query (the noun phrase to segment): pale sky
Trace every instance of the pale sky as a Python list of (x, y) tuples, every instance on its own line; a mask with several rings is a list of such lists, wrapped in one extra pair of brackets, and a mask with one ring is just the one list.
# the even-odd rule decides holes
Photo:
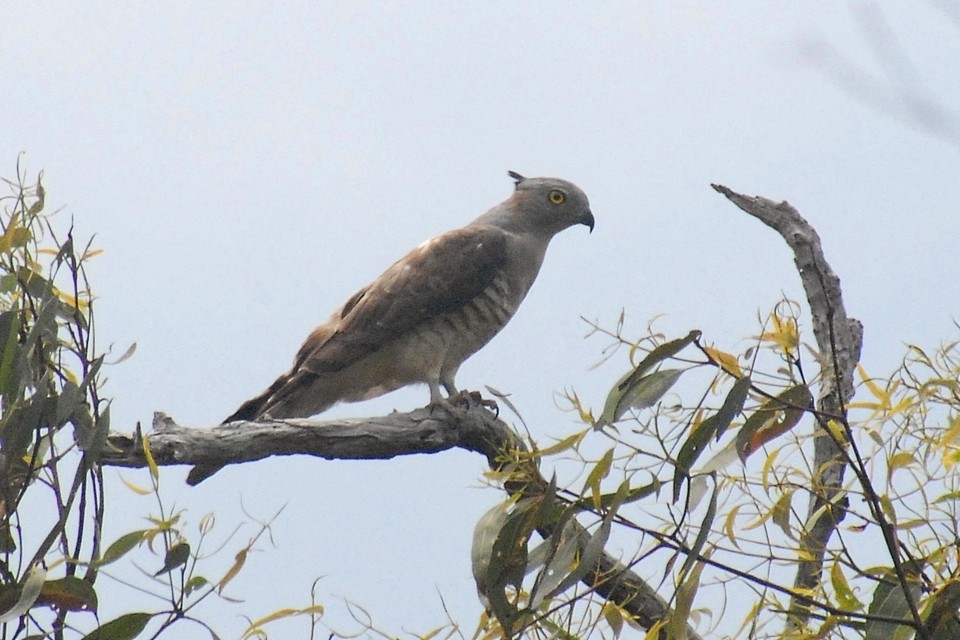
[[(31, 177), (42, 168), (49, 201), (106, 252), (92, 266), (100, 344), (120, 354), (134, 341), (136, 356), (108, 371), (114, 429), (128, 431), (160, 409), (185, 425), (214, 425), (285, 370), (310, 329), (407, 250), (434, 234), (463, 225), (511, 194), (507, 170), (567, 178), (588, 192), (597, 221), (596, 231), (574, 228), (555, 238), (535, 287), (508, 328), (460, 370), (460, 387), (508, 391), (541, 445), (579, 428), (575, 415), (557, 409), (557, 393), (571, 388), (599, 412), (608, 387), (628, 367), (624, 356), (591, 370), (605, 342), (585, 339), (584, 316), (612, 328), (624, 308), (628, 332), (640, 337), (650, 319), (670, 337), (697, 328), (721, 348), (740, 351), (780, 295), (803, 295), (783, 240), (710, 190), (710, 182), (792, 203), (819, 230), (828, 259), (841, 279), (849, 313), (865, 324), (863, 364), (875, 375), (894, 369), (908, 341), (930, 347), (957, 336), (960, 173), (960, 10), (954, 2), (857, 2), (379, 3), (131, 2), (5, 2), (0, 50), (0, 175), (12, 178), (19, 151)], [(237, 636), (251, 618), (284, 606), (306, 607), (314, 579), (334, 629), (350, 629), (344, 599), (363, 605), (379, 629), (425, 633), (446, 621), (441, 599), (469, 637), (481, 609), (470, 574), (469, 551), (473, 525), (503, 495), (482, 485), (483, 458), (455, 451), (384, 462), (339, 462), (287, 457), (230, 468), (194, 489), (183, 484), (186, 467), (163, 470), (164, 497), (193, 523), (216, 510), (219, 536), (226, 536), (247, 513), (264, 520), (286, 505), (273, 530), (275, 547), (263, 544), (228, 592), (246, 604), (213, 603), (205, 613), (225, 638)], [(109, 468), (107, 541), (141, 526), (155, 504), (130, 493)], [(424, 405), (426, 387), (404, 390), (369, 403), (340, 406), (329, 415), (375, 415)], [(110, 598), (111, 581), (101, 578), (101, 620), (153, 602), (137, 597)], [(248, 524), (212, 565), (222, 568), (254, 528)], [(303, 637), (303, 621), (275, 627), (275, 637)], [(125, 471), (122, 476), (146, 485), (146, 472)]]

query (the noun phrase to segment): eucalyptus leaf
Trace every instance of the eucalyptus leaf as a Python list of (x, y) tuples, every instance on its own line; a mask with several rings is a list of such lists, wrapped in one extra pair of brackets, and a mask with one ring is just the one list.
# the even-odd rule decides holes
[(161, 569), (156, 572), (153, 576), (158, 576), (171, 571), (186, 564), (190, 556), (190, 545), (186, 542), (180, 542), (169, 548), (165, 555), (164, 563)]
[[(878, 582), (874, 590), (874, 596), (868, 610), (868, 615), (899, 619), (906, 621), (913, 620), (904, 590), (898, 581), (895, 571), (891, 568), (886, 571), (882, 581)], [(868, 618), (866, 622), (864, 640), (906, 640), (913, 637), (914, 631), (911, 627)], [(921, 596), (921, 588), (918, 580), (911, 580), (907, 588), (911, 598), (915, 601)]]
[(633, 378), (631, 384), (625, 387), (621, 384), (615, 385), (608, 396), (603, 412), (598, 422), (598, 426), (608, 425), (617, 422), (630, 408), (637, 409), (650, 407), (660, 400), (673, 385), (684, 371), (680, 369), (662, 369), (638, 378)]
[[(531, 590), (529, 600), (529, 608), (534, 610), (538, 609), (545, 599), (553, 593), (565, 578), (576, 565), (576, 557), (581, 545), (580, 529), (571, 516), (562, 527), (557, 528), (549, 545), (552, 552), (545, 560), (544, 565), (534, 586)], [(548, 546), (546, 541), (542, 546)]]
[(737, 451), (742, 461), (765, 444), (793, 428), (813, 405), (813, 399), (807, 386), (802, 384), (789, 388), (774, 398), (770, 399), (754, 411), (746, 420), (737, 435), (736, 443)]
[(140, 635), (152, 617), (151, 614), (140, 612), (122, 615), (104, 624), (85, 636), (82, 640), (133, 640)]

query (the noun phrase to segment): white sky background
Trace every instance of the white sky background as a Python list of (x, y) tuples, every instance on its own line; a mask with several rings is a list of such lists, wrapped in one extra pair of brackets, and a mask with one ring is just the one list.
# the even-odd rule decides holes
[[(842, 283), (849, 313), (866, 324), (864, 364), (872, 374), (894, 369), (907, 341), (929, 346), (956, 335), (960, 182), (960, 9), (955, 1), (878, 3), (365, 3), (4, 3), (0, 41), (0, 175), (13, 177), (18, 152), (32, 177), (43, 168), (49, 205), (65, 205), (80, 238), (95, 233), (104, 253), (93, 268), (100, 345), (139, 343), (135, 357), (109, 371), (114, 429), (127, 431), (159, 409), (185, 424), (214, 425), (285, 370), (308, 331), (347, 297), (421, 240), (469, 221), (511, 193), (507, 170), (571, 179), (590, 195), (598, 227), (569, 229), (554, 241), (537, 284), (507, 329), (460, 370), (459, 386), (507, 390), (542, 444), (577, 428), (576, 417), (555, 408), (555, 393), (572, 387), (599, 412), (607, 388), (627, 367), (624, 357), (591, 371), (605, 342), (584, 339), (583, 315), (611, 327), (624, 307), (630, 333), (640, 336), (650, 317), (672, 338), (697, 327), (721, 348), (739, 351), (781, 293), (800, 299), (799, 280), (784, 242), (710, 189), (710, 182), (792, 203), (816, 226)], [(274, 527), (275, 548), (263, 544), (228, 592), (246, 604), (209, 606), (206, 612), (226, 638), (245, 628), (241, 612), (256, 618), (282, 606), (306, 606), (314, 578), (334, 628), (349, 628), (341, 600), (362, 603), (382, 630), (426, 632), (445, 621), (439, 594), (469, 636), (480, 610), (470, 573), (469, 548), (474, 522), (502, 495), (481, 486), (483, 458), (460, 451), (384, 462), (338, 462), (285, 458), (228, 468), (193, 490), (182, 483), (186, 468), (163, 471), (164, 496), (193, 522), (216, 510), (220, 536), (250, 514), (265, 519), (287, 505)], [(155, 504), (126, 490), (109, 468), (108, 540), (137, 527)], [(338, 406), (331, 415), (375, 415), (424, 405), (427, 389), (415, 387), (363, 405)], [(953, 119), (932, 135), (910, 115), (908, 99), (944, 107)], [(110, 581), (100, 580), (102, 620), (151, 602), (109, 598)], [(276, 637), (300, 637), (305, 625), (277, 626)], [(123, 472), (144, 485), (145, 472)], [(234, 547), (255, 531), (246, 525)], [(217, 562), (230, 564), (233, 546)]]

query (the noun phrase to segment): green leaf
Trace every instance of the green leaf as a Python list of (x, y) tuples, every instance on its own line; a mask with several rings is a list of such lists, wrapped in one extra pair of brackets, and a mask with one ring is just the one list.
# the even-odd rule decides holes
[(957, 612), (960, 607), (960, 581), (954, 580), (948, 582), (933, 595), (929, 613), (925, 620), (934, 640), (951, 640), (960, 637), (960, 624), (957, 620)]
[(32, 442), (37, 425), (42, 423), (45, 410), (50, 400), (46, 394), (47, 387), (39, 389), (23, 402), (16, 405), (3, 416), (2, 445), (3, 451), (6, 456), (5, 464), (22, 463), (21, 457), (26, 455), (28, 448)]
[(711, 438), (719, 440), (737, 414), (741, 412), (747, 397), (751, 383), (749, 376), (744, 376), (736, 381), (725, 399), (723, 404), (717, 413), (702, 421), (688, 437), (677, 456), (673, 486), (673, 503), (679, 501), (683, 480), (687, 478), (694, 464), (706, 447)]
[(147, 613), (138, 612), (123, 615), (101, 626), (85, 636), (82, 640), (132, 640), (140, 634), (153, 616)]
[(636, 385), (637, 381), (648, 371), (658, 364), (675, 355), (684, 348), (698, 339), (701, 335), (700, 330), (693, 330), (683, 338), (669, 341), (655, 348), (626, 376), (619, 382), (616, 388), (622, 392), (631, 387)]
[(16, 550), (17, 544), (12, 534), (9, 519), (0, 520), (0, 553), (11, 553)]
[(843, 572), (842, 566), (838, 559), (833, 564), (830, 575), (832, 584), (837, 601), (841, 608), (847, 611), (858, 611), (863, 608), (863, 604), (856, 596), (854, 592), (851, 588)]
[(673, 486), (673, 503), (678, 502), (683, 482), (688, 476), (691, 468), (714, 435), (719, 422), (712, 420), (713, 416), (698, 424), (681, 447), (676, 459)]
[(690, 549), (680, 570), (678, 576), (678, 580), (685, 580), (688, 572), (697, 562), (709, 536), (713, 522), (715, 518), (717, 507), (717, 496), (719, 489), (715, 483), (711, 499), (694, 543)]
[(99, 561), (97, 566), (103, 566), (111, 563), (119, 559), (142, 542), (145, 538), (148, 532), (147, 530), (139, 530), (125, 534), (112, 543), (106, 550)]
[(2, 352), (0, 352), (0, 389), (4, 394), (7, 404), (19, 397), (19, 392), (8, 388), (8, 382), (15, 359), (19, 349), (18, 338), (20, 325), (19, 320), (19, 309), (14, 309), (0, 314), (0, 345), (2, 345)]
[(673, 385), (685, 370), (679, 369), (663, 369), (635, 379), (629, 386), (625, 387), (621, 384), (617, 384), (610, 392), (606, 401), (603, 412), (598, 421), (598, 426), (609, 425), (618, 421), (631, 408), (638, 409), (650, 407), (660, 400)]
[(613, 520), (629, 491), (629, 484), (627, 480), (620, 484), (616, 497), (604, 516), (600, 526), (582, 546), (582, 551), (576, 567), (568, 574), (554, 590), (551, 595), (561, 593), (578, 582), (589, 572), (595, 569), (603, 553), (607, 541), (610, 535)]
[(21, 589), (17, 600), (12, 607), (3, 612), (0, 612), (0, 623), (4, 623), (17, 618), (27, 613), (39, 597), (44, 582), (46, 577), (46, 569), (38, 565), (34, 565), (27, 574)]
[(736, 443), (737, 451), (743, 463), (749, 456), (765, 444), (793, 428), (813, 405), (813, 399), (807, 386), (801, 384), (787, 389), (776, 397), (769, 400), (756, 409), (747, 419), (737, 435)]
[(190, 554), (190, 545), (186, 542), (180, 542), (170, 547), (165, 556), (163, 567), (153, 575), (158, 576), (162, 574), (167, 573), (185, 564), (189, 558)]
[(67, 576), (57, 580), (44, 582), (37, 603), (41, 604), (55, 606), (61, 610), (70, 611), (96, 611), (98, 603), (97, 595), (92, 584), (75, 576)]
[(574, 520), (575, 508), (567, 509), (562, 526), (557, 526), (550, 538), (530, 554), (530, 559), (539, 548), (547, 548), (548, 556), (544, 561), (544, 566), (530, 591), (528, 607), (533, 610), (537, 610), (546, 598), (551, 595), (564, 579), (576, 565), (576, 557), (580, 549), (581, 541), (579, 533), (580, 529)]
[[(896, 574), (892, 568), (886, 568), (882, 577), (883, 581), (877, 583), (872, 601), (868, 610), (868, 615), (875, 616), (880, 616), (908, 621), (912, 620), (910, 608), (903, 589), (897, 579)], [(872, 619), (867, 619), (865, 626), (865, 633), (864, 640), (906, 640), (914, 635), (914, 631), (911, 627)], [(921, 596), (921, 590), (919, 580), (909, 578), (908, 588), (911, 598), (915, 601)]]
[(716, 425), (710, 425), (716, 434), (715, 437), (718, 442), (731, 423), (742, 410), (746, 400), (753, 380), (748, 376), (744, 376), (736, 380), (727, 395), (719, 411), (707, 420), (716, 421)]
[(490, 509), (480, 518), (475, 526), (472, 542), (471, 557), (472, 569), (479, 594), (486, 598), (487, 588), (487, 579), (493, 546), (508, 517), (510, 510), (514, 503), (510, 500), (496, 505)]
[(0, 277), (0, 294), (10, 293), (16, 289), (19, 283), (15, 274), (9, 273)]
[[(683, 581), (677, 589), (676, 596), (675, 610), (668, 620), (669, 637), (676, 640), (688, 638), (688, 626), (692, 608), (700, 583), (701, 576), (705, 563), (697, 559), (694, 563), (692, 570), (687, 573), (682, 571)], [(688, 560), (694, 557), (689, 555)]]
[(493, 508), (482, 517), (475, 527), (471, 556), (477, 590), (508, 636), (519, 615), (518, 607), (508, 599), (505, 588), (509, 585), (519, 588), (528, 567), (528, 556), (527, 543), (542, 514), (546, 496), (519, 499), (516, 503), (509, 501)]
[(585, 484), (585, 493), (588, 489), (593, 499), (595, 508), (600, 509), (601, 491), (600, 485), (602, 480), (608, 475), (612, 465), (614, 449), (612, 448), (607, 451), (595, 465), (588, 475)]
[(68, 421), (74, 413), (82, 404), (84, 399), (81, 395), (79, 386), (75, 383), (69, 380), (65, 380), (56, 403), (55, 423), (59, 426)]
[(647, 375), (647, 372), (660, 363), (673, 356), (700, 337), (701, 332), (693, 330), (686, 337), (667, 342), (655, 348), (632, 370), (623, 375), (612, 388), (608, 394), (601, 417), (597, 421), (596, 428), (612, 424), (621, 418), (629, 408), (642, 408), (651, 406), (666, 393), (679, 376), (680, 372), (665, 371)]
[(208, 585), (209, 581), (203, 576), (195, 575), (190, 578), (185, 585), (184, 590), (186, 595), (190, 595), (191, 593)]
[(35, 192), (36, 199), (34, 203), (32, 203), (28, 210), (28, 214), (32, 216), (38, 215), (43, 209), (45, 201), (45, 189), (41, 182), (43, 173), (42, 170), (38, 176)]

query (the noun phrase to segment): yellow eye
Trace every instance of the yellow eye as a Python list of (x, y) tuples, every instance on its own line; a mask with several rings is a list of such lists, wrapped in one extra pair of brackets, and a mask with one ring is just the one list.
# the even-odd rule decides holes
[(554, 190), (550, 192), (549, 197), (549, 201), (555, 205), (561, 205), (565, 200), (565, 194), (558, 190)]

